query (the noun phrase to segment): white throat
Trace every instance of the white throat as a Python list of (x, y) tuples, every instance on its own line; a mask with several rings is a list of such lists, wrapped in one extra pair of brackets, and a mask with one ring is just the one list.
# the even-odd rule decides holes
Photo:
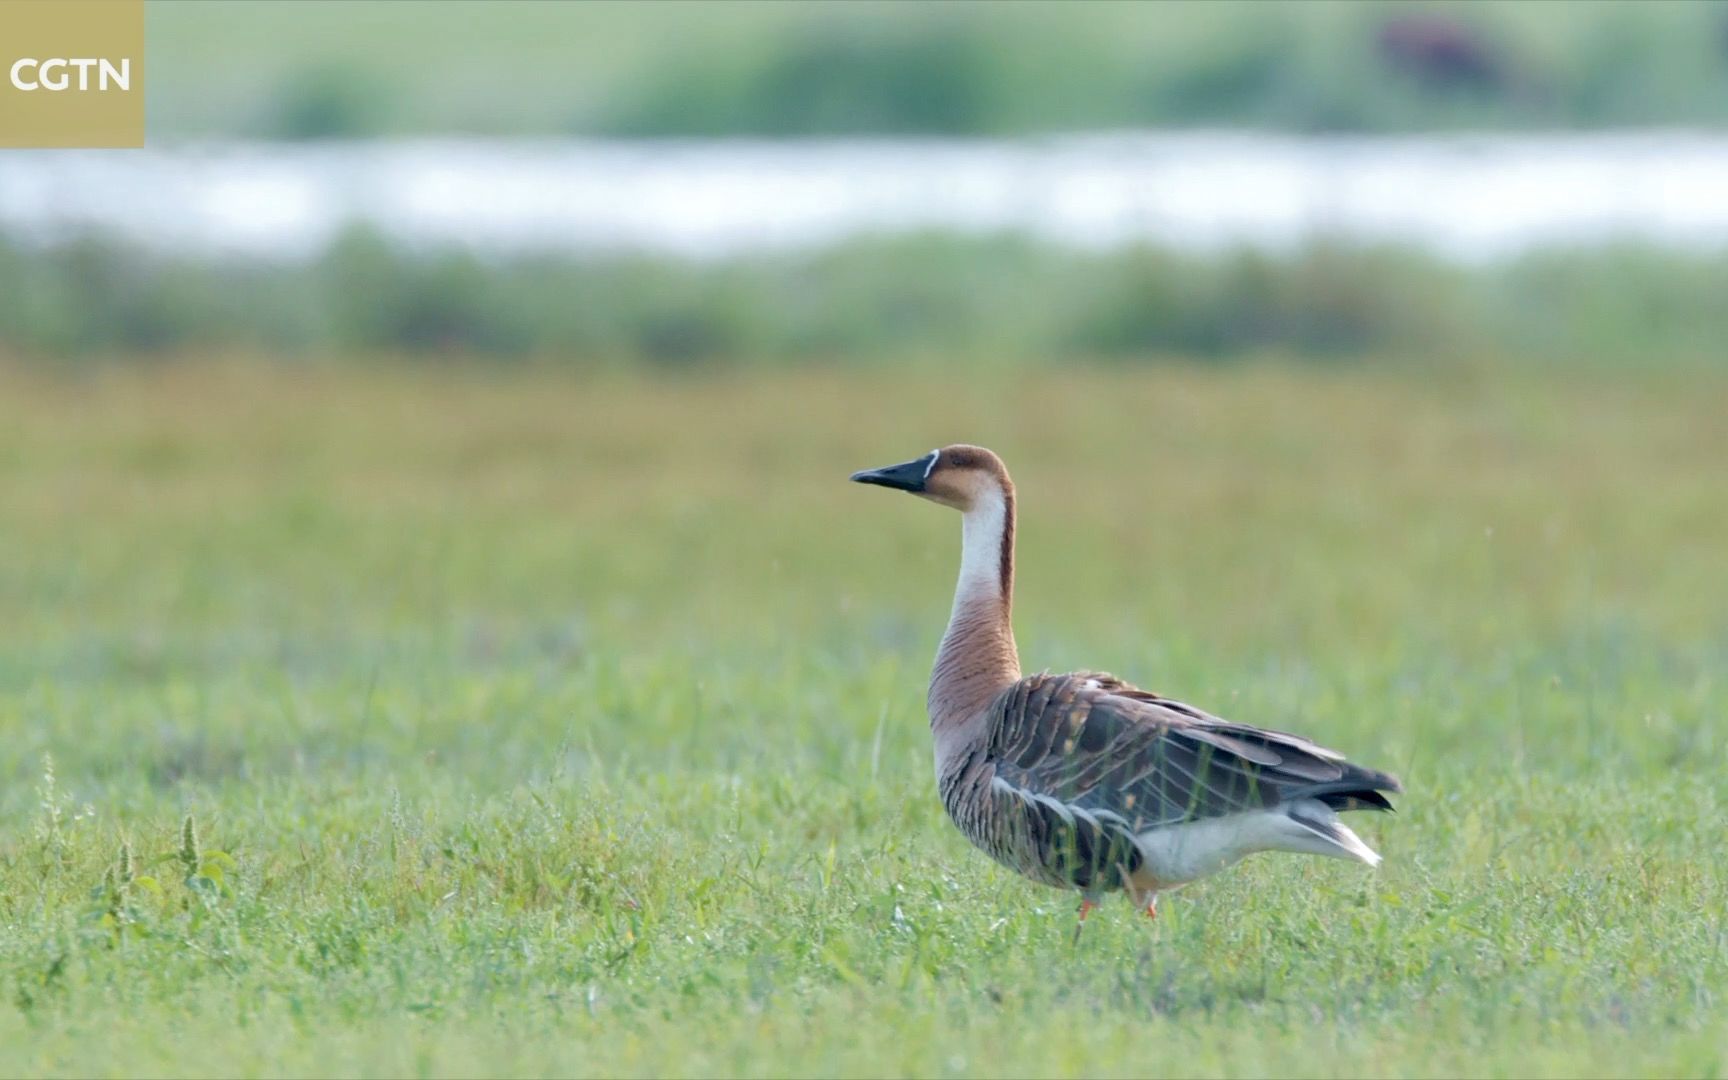
[(1000, 597), (1002, 586), (1001, 573), (1002, 547), (1006, 522), (1006, 502), (1002, 492), (994, 487), (988, 494), (978, 499), (974, 506), (963, 515), (963, 549), (954, 603), (954, 615), (970, 602), (978, 599)]

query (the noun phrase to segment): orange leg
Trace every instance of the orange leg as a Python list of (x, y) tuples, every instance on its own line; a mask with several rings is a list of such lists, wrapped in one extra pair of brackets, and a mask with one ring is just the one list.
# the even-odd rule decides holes
[(1156, 893), (1148, 895), (1144, 911), (1145, 916), (1149, 919), (1157, 919), (1156, 898)]
[(1087, 917), (1090, 912), (1098, 907), (1097, 903), (1089, 897), (1083, 896), (1078, 911), (1078, 917), (1075, 931), (1073, 936), (1072, 945), (1077, 946)]

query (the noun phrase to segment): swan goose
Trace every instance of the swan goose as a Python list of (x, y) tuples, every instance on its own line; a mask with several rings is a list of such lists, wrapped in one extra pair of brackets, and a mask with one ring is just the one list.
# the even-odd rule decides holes
[(950, 817), (971, 842), (1000, 863), (1037, 881), (1081, 892), (1081, 923), (1106, 891), (1122, 889), (1152, 917), (1158, 893), (1217, 871), (1253, 852), (1273, 850), (1323, 855), (1377, 865), (1381, 858), (1337, 817), (1340, 810), (1393, 809), (1382, 793), (1402, 790), (1394, 776), (1348, 763), (1342, 755), (1295, 735), (1230, 722), (1098, 672), (1022, 676), (1011, 624), (1016, 490), (1002, 461), (988, 449), (961, 444), (940, 448), (910, 462), (856, 473), (851, 480), (908, 492), (963, 513), (962, 559), (951, 614), (936, 657), (927, 695), (939, 794)]

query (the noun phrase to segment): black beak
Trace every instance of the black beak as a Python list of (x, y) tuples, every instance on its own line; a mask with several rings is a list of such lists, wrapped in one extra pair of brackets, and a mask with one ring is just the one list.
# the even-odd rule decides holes
[(933, 451), (919, 459), (891, 466), (854, 473), (850, 478), (855, 482), (877, 485), (899, 490), (916, 493), (924, 490), (926, 480), (936, 461), (937, 453)]

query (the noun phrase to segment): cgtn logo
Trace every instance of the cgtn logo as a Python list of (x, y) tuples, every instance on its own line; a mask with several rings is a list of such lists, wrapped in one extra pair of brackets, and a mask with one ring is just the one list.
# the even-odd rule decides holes
[(115, 63), (107, 59), (89, 58), (59, 58), (39, 59), (26, 57), (18, 59), (9, 66), (10, 85), (23, 92), (48, 91), (129, 91), (131, 84), (130, 58), (124, 58)]
[(136, 148), (145, 143), (146, 60), (144, 0), (0, 0), (0, 148)]

